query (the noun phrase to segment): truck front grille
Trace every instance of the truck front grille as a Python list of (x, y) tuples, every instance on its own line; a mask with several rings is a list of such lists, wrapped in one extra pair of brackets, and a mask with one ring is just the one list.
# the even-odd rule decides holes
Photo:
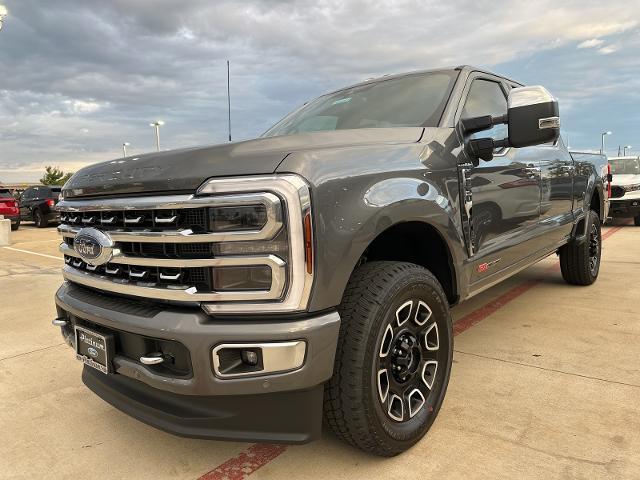
[[(66, 280), (108, 293), (179, 302), (198, 302), (211, 313), (299, 310), (308, 300), (311, 275), (306, 271), (302, 216), (309, 208), (308, 186), (295, 175), (273, 177), (261, 177), (213, 180), (209, 184), (216, 183), (216, 194), (125, 198), (119, 199), (65, 199), (59, 203), (61, 223), (58, 229), (63, 238), (60, 248), (65, 260), (63, 275)], [(232, 224), (230, 211), (261, 211), (259, 220)], [(236, 230), (229, 225), (239, 225)]]
[(208, 217), (207, 208), (185, 208), (187, 209), (135, 210), (118, 210), (71, 212), (62, 212), (60, 222), (69, 226), (88, 227), (96, 227), (107, 231), (126, 228), (132, 231), (147, 229), (157, 229), (162, 230), (170, 228), (179, 229), (190, 229), (194, 231), (205, 232), (208, 228)]

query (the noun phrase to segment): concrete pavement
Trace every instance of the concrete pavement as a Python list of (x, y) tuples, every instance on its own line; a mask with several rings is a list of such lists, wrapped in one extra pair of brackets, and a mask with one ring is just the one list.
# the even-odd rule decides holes
[(181, 439), (148, 427), (115, 410), (86, 389), (80, 379), (81, 367), (50, 322), (54, 315), (53, 295), (60, 282), (61, 255), (57, 251), (58, 239), (54, 227), (43, 230), (25, 227), (14, 233), (11, 248), (0, 248), (0, 432), (0, 478), (79, 478), (87, 475), (114, 478), (224, 478), (330, 478), (334, 479), (434, 477), (443, 478), (640, 478), (640, 317), (637, 310), (640, 279), (640, 227), (625, 226), (615, 230), (605, 242), (599, 282), (590, 287), (567, 286), (562, 280), (553, 256), (453, 310), (461, 333), (456, 337), (453, 373), (442, 411), (428, 435), (413, 450), (392, 459), (372, 458), (344, 444), (327, 431), (320, 442), (268, 451), (263, 459), (248, 444)]

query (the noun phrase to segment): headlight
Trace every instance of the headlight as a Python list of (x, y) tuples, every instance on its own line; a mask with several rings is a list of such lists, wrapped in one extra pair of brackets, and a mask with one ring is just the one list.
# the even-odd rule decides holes
[(634, 184), (630, 185), (622, 186), (622, 187), (625, 192), (629, 192), (636, 191), (640, 190), (640, 184)]
[(211, 207), (209, 210), (211, 226), (211, 231), (216, 232), (254, 230), (261, 230), (267, 222), (267, 211), (265, 205), (248, 205), (246, 206), (224, 207)]
[(215, 267), (212, 272), (213, 289), (222, 294), (242, 298), (253, 303), (232, 302), (203, 302), (202, 307), (209, 313), (227, 313), (300, 311), (306, 308), (313, 279), (313, 236), (309, 187), (301, 177), (291, 174), (282, 175), (217, 178), (206, 181), (197, 191), (197, 197), (212, 196), (212, 204), (208, 209), (208, 228), (221, 239), (211, 244), (211, 251), (215, 259), (224, 260), (243, 259), (243, 264)]

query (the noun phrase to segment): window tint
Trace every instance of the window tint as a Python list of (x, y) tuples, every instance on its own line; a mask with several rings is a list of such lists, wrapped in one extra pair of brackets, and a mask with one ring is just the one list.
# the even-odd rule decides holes
[(437, 126), (458, 73), (457, 71), (439, 71), (430, 73), (412, 74), (363, 84), (320, 97), (288, 115), (262, 136), (287, 135), (308, 132), (345, 129)]
[(34, 198), (34, 189), (32, 188), (30, 188), (24, 191), (22, 198), (25, 199), (29, 199)]
[[(498, 116), (507, 114), (507, 101), (504, 93), (499, 83), (487, 80), (477, 79), (472, 82), (462, 113), (461, 118), (470, 118), (487, 115)], [(495, 126), (491, 129), (476, 133), (472, 137), (489, 137), (495, 140), (507, 137), (507, 128), (505, 124)]]
[(0, 196), (4, 197), (11, 196), (11, 194), (10, 190), (2, 188), (0, 188)]

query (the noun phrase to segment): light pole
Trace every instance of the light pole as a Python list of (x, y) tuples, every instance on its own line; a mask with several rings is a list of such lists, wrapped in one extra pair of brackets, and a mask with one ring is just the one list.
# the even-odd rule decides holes
[(158, 120), (154, 122), (149, 124), (151, 127), (155, 127), (157, 152), (158, 151), (160, 151), (160, 135), (159, 130), (160, 132), (160, 126), (164, 125), (164, 121), (160, 120)]
[(603, 154), (604, 154), (605, 143), (604, 139), (606, 135), (610, 135), (613, 133), (610, 131), (606, 131), (601, 133), (601, 148), (600, 153)]
[(8, 12), (6, 7), (4, 5), (0, 5), (0, 31), (2, 28), (3, 24), (3, 20), (6, 15), (7, 17)]
[(122, 144), (123, 152), (123, 157), (127, 157), (127, 152), (126, 147), (129, 146), (130, 146), (130, 142), (125, 142)]
[(627, 145), (623, 147), (623, 156), (626, 156), (626, 151), (627, 149), (631, 149), (633, 147), (629, 145)]

